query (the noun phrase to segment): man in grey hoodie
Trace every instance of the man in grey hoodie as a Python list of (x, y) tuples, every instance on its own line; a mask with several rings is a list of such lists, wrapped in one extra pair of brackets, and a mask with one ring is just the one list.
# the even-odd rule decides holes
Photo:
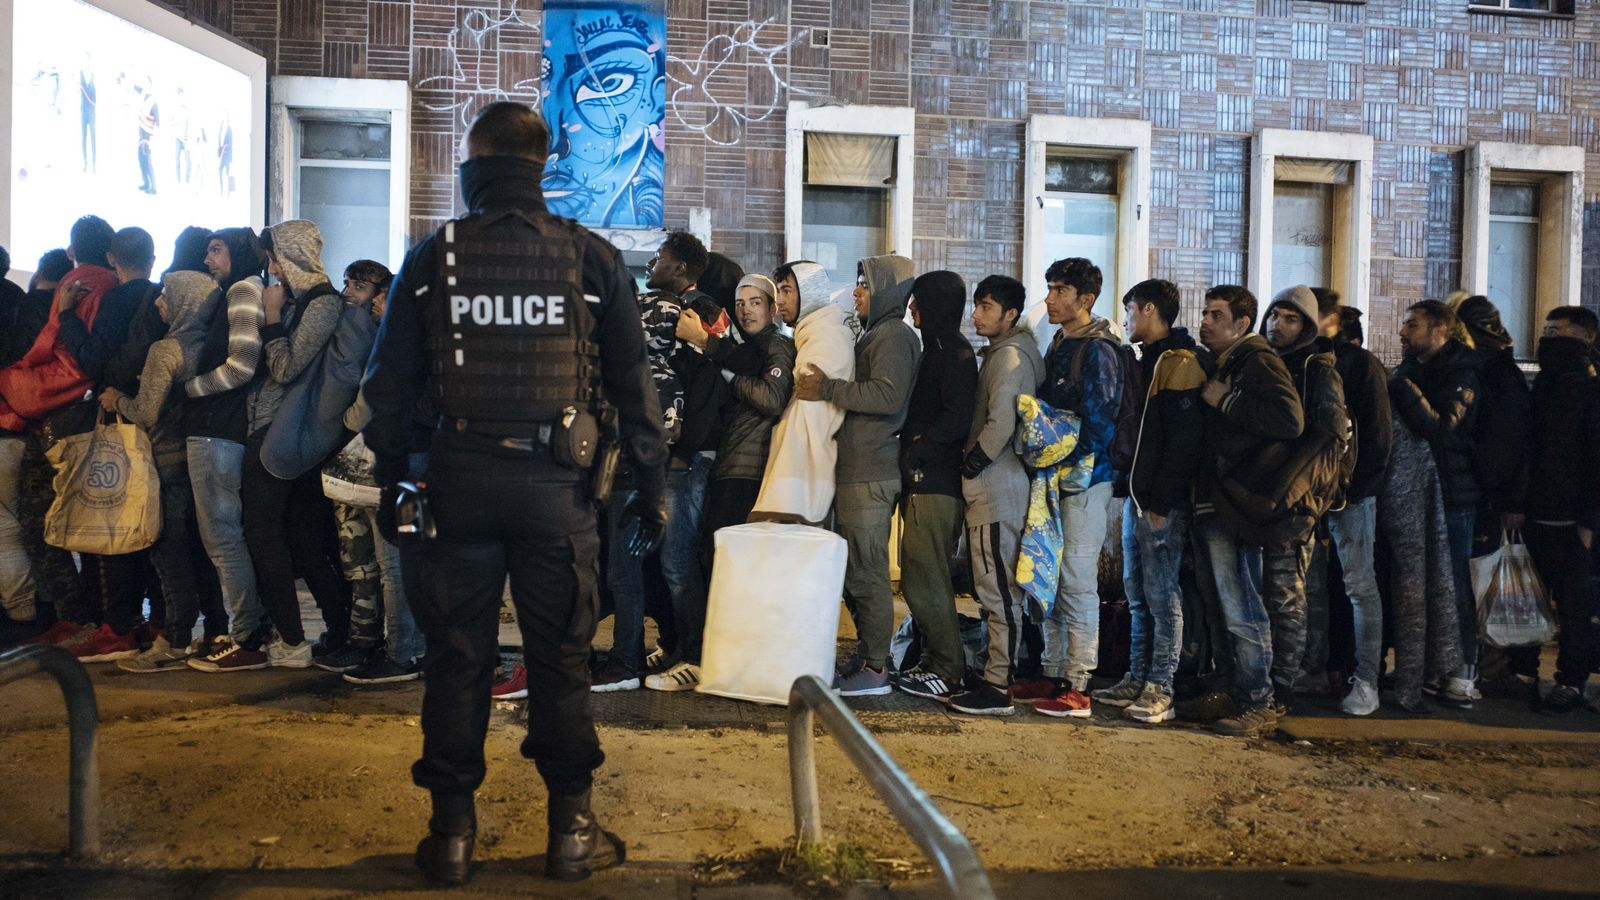
[(1014, 713), (1009, 691), (1025, 619), (1024, 595), (1016, 582), (1015, 570), (1029, 495), (1029, 479), (1017, 451), (1017, 395), (1035, 393), (1046, 372), (1033, 331), (1021, 320), (1026, 294), (1023, 284), (1011, 277), (994, 275), (984, 279), (975, 290), (972, 323), (977, 334), (990, 342), (978, 352), (982, 357), (974, 415), (964, 449), (962, 488), (966, 503), (965, 519), (975, 592), (989, 633), (983, 686), (950, 698), (951, 709), (968, 714), (1006, 716)]
[(866, 329), (856, 348), (856, 372), (854, 382), (826, 378), (812, 366), (797, 374), (794, 397), (804, 400), (826, 400), (847, 412), (837, 436), (839, 451), (836, 473), (836, 530), (849, 542), (845, 589), (855, 604), (860, 669), (840, 673), (840, 693), (845, 696), (882, 695), (893, 690), (888, 670), (889, 647), (894, 625), (893, 596), (888, 573), (888, 546), (891, 518), (901, 490), (898, 434), (904, 422), (920, 356), (920, 343), (915, 332), (903, 320), (913, 275), (913, 261), (901, 256), (887, 255), (861, 260), (854, 294), (856, 310)]

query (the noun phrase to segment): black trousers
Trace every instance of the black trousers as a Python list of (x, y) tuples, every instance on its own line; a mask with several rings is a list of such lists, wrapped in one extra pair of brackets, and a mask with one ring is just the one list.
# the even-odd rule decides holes
[(300, 644), (305, 638), (294, 577), (303, 577), (321, 612), (326, 626), (340, 636), (348, 631), (352, 590), (343, 575), (337, 552), (337, 537), (331, 504), (322, 493), (319, 466), (293, 480), (278, 479), (265, 469), (260, 458), (263, 435), (257, 435), (248, 442), (241, 483), (245, 539), (257, 577), (258, 590), (264, 608), (285, 643)]
[(1550, 593), (1555, 605), (1558, 622), (1558, 652), (1555, 679), (1557, 683), (1582, 689), (1592, 668), (1600, 639), (1600, 629), (1594, 622), (1590, 551), (1582, 546), (1575, 526), (1552, 526), (1529, 521), (1524, 530), (1524, 537), (1534, 566)]
[(531, 453), (505, 450), (470, 434), (440, 433), (431, 448), (427, 480), (438, 536), (402, 561), (421, 566), (422, 590), (407, 596), (427, 642), (423, 710), (424, 752), (412, 769), (414, 782), (438, 795), (470, 796), (485, 776), (484, 742), (490, 713), (490, 689), (498, 655), (499, 610), (508, 577), (522, 637), (528, 680), (528, 732), (520, 751), (534, 762), (552, 795), (571, 795), (587, 790), (604, 758), (592, 718), (588, 662), (597, 619), (599, 539), (594, 505), (587, 496), (586, 476), (556, 464), (543, 449)]

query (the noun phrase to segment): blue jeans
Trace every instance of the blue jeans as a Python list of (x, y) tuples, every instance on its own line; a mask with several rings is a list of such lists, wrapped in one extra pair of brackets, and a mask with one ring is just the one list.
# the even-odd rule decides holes
[(1382, 602), (1375, 571), (1376, 497), (1368, 497), (1350, 504), (1345, 509), (1327, 514), (1326, 525), (1341, 566), (1346, 594), (1352, 605), (1356, 660), (1354, 675), (1358, 680), (1375, 685), (1383, 651)]
[(1041, 671), (1047, 677), (1067, 680), (1077, 690), (1085, 690), (1091, 673), (1098, 663), (1099, 624), (1098, 560), (1106, 539), (1112, 485), (1110, 481), (1097, 484), (1078, 494), (1061, 498), (1064, 526), (1062, 559), (1056, 600), (1044, 625), (1045, 646)]
[[(660, 550), (661, 571), (671, 595), (673, 611), (680, 646), (676, 648), (679, 660), (699, 665), (701, 658), (708, 588), (701, 562), (701, 527), (707, 487), (714, 461), (710, 455), (697, 454), (688, 469), (668, 469), (669, 519)], [(644, 594), (642, 584), (637, 596), (641, 607), (640, 624), (642, 644), (642, 610)]]
[(257, 590), (254, 568), (245, 543), (241, 486), (245, 445), (219, 438), (191, 437), (186, 440), (188, 471), (193, 488), (196, 513), (202, 542), (220, 580), (224, 606), (230, 621), (229, 633), (237, 643), (249, 639), (264, 623), (265, 615)]
[(1155, 529), (1146, 516), (1139, 515), (1131, 498), (1125, 502), (1122, 535), (1124, 558), (1124, 587), (1131, 618), (1129, 677), (1153, 684), (1165, 693), (1172, 694), (1174, 675), (1179, 662), (1183, 621), (1179, 571), (1189, 529), (1189, 513), (1185, 510), (1173, 510), (1161, 529)]
[(614, 607), (613, 638), (609, 658), (623, 665), (628, 673), (638, 674), (643, 665), (643, 650), (645, 607), (645, 584), (643, 560), (628, 552), (627, 545), (632, 533), (624, 529), (628, 519), (624, 512), (628, 491), (613, 491), (607, 503), (606, 518), (608, 533), (605, 579)]
[(1452, 570), (1455, 586), (1462, 665), (1470, 669), (1475, 668), (1478, 660), (1477, 613), (1475, 595), (1471, 583), (1469, 560), (1471, 556), (1475, 516), (1475, 508), (1449, 510), (1445, 512)]
[(1251, 553), (1211, 515), (1196, 519), (1195, 526), (1200, 538), (1199, 545), (1207, 553), (1216, 585), (1220, 610), (1230, 639), (1235, 683), (1235, 698), (1242, 706), (1255, 707), (1271, 705), (1274, 695), (1271, 674), (1273, 659), (1270, 624), (1265, 604), (1258, 588), (1259, 575), (1251, 571)]

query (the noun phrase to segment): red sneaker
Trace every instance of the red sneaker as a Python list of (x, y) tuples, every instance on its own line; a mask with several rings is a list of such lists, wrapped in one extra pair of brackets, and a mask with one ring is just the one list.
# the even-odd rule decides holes
[(69, 649), (82, 663), (106, 662), (134, 656), (139, 653), (139, 645), (132, 632), (121, 635), (116, 634), (109, 624), (102, 624), (98, 630), (88, 639)]
[(42, 634), (41, 634), (23, 643), (26, 645), (36, 645), (55, 644), (75, 635), (86, 627), (67, 620), (59, 620)]
[(518, 663), (514, 668), (509, 678), (491, 687), (491, 697), (495, 700), (507, 700), (522, 699), (528, 697), (527, 676), (525, 665)]
[(1075, 689), (1069, 689), (1050, 698), (1037, 700), (1033, 703), (1033, 708), (1041, 714), (1054, 717), (1065, 717), (1084, 718), (1092, 716), (1091, 699)]
[(1028, 702), (1052, 698), (1060, 692), (1060, 687), (1054, 680), (1044, 677), (1036, 677), (1027, 680), (1014, 683), (1009, 688), (1010, 697), (1014, 700)]

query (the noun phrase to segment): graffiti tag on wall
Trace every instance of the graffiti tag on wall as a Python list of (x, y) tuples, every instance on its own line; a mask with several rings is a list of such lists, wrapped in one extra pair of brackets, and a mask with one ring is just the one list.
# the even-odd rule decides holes
[(552, 131), (552, 146), (542, 185), (550, 211), (590, 225), (608, 227), (661, 228), (664, 220), (664, 123), (666, 100), (665, 2), (580, 2), (576, 0), (552, 0), (544, 8), (543, 75), (543, 114)]

